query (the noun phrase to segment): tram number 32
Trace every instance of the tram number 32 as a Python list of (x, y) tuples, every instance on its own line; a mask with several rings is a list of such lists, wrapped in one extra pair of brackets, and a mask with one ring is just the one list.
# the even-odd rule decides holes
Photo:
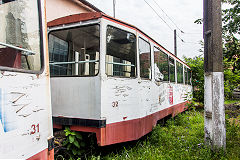
[(118, 101), (114, 101), (113, 103), (112, 101), (112, 107), (118, 107)]
[(37, 125), (33, 124), (31, 127), (31, 134), (30, 132), (31, 135), (37, 133), (39, 133), (39, 124), (35, 124)]

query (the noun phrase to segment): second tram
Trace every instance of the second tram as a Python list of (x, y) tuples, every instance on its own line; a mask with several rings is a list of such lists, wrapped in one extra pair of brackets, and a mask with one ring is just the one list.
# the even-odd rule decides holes
[(190, 68), (182, 61), (136, 27), (101, 13), (95, 12), (72, 15), (60, 18), (52, 21), (48, 23), (49, 53), (51, 80), (51, 90), (54, 128), (61, 128), (69, 125), (71, 130), (86, 132), (92, 132), (96, 133), (97, 141), (100, 146), (135, 140), (150, 132), (159, 120), (169, 115), (173, 116), (185, 110), (187, 101), (184, 97), (193, 90), (190, 83), (191, 75)]

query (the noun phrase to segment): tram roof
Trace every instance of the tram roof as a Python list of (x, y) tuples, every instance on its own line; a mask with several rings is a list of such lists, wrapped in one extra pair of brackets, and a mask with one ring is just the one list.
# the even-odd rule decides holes
[(163, 50), (170, 54), (170, 55), (174, 57), (190, 68), (189, 66), (175, 55), (173, 54), (149, 36), (138, 28), (133, 25), (127, 23), (117, 19), (105, 14), (106, 13), (100, 12), (91, 12), (87, 13), (84, 13), (76, 14), (59, 18), (49, 22), (47, 24), (48, 27), (51, 27), (63, 25), (80, 22), (81, 21), (85, 21), (97, 19), (101, 18), (105, 18), (106, 19), (114, 22), (124, 26), (128, 27), (137, 31), (144, 35), (145, 37), (149, 39), (159, 47)]

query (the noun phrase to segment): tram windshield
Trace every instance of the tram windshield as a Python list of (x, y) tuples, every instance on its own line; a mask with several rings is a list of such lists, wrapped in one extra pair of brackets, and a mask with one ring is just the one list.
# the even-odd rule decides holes
[(22, 69), (27, 70), (38, 71), (41, 69), (40, 42), (40, 24), (39, 13), (38, 0), (0, 0), (0, 60), (0, 66), (6, 68), (6, 69), (10, 68), (12, 71), (12, 68), (17, 69)]

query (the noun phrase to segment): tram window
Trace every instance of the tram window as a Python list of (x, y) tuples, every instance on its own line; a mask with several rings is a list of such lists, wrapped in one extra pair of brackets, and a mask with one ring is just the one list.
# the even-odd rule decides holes
[(86, 26), (68, 29), (59, 30), (50, 32), (49, 37), (49, 48), (50, 68), (50, 72), (51, 76), (94, 76), (98, 74), (99, 70), (99, 58), (100, 38), (99, 25), (92, 25), (90, 26)]
[(143, 78), (151, 79), (151, 53), (150, 55), (151, 51), (150, 44), (141, 38), (139, 38), (139, 51), (140, 67), (140, 77)]
[(177, 63), (177, 83), (183, 83), (183, 65), (179, 62), (177, 61), (176, 65)]
[(155, 80), (158, 81), (168, 81), (169, 79), (169, 70), (168, 59), (168, 55), (159, 50), (158, 48), (154, 47), (154, 64), (155, 76)]
[(171, 57), (169, 57), (169, 70), (170, 74), (169, 72), (170, 78), (170, 82), (175, 82), (175, 62), (173, 58)]
[(106, 40), (107, 44), (106, 47), (107, 47), (106, 52), (106, 73), (108, 76), (129, 77), (135, 77), (136, 75), (136, 37), (135, 35), (131, 33), (111, 26), (107, 26), (107, 36)]
[(187, 68), (188, 67), (184, 66), (184, 73), (185, 81), (185, 85), (188, 84), (188, 73)]
[[(68, 60), (68, 47), (69, 47), (67, 42), (63, 40), (62, 40), (57, 37), (53, 35), (49, 35), (49, 41), (50, 63), (51, 64), (55, 62), (67, 62)], [(67, 75), (69, 69), (70, 72), (72, 68), (72, 67), (70, 64), (68, 67), (68, 64), (67, 64), (60, 65), (51, 65), (50, 68), (50, 72), (52, 76), (57, 75)]]
[(0, 9), (1, 13), (0, 20), (1, 23), (0, 28), (0, 66), (7, 70), (19, 69), (29, 72), (36, 71), (36, 72), (40, 71), (42, 64), (41, 60), (42, 56), (40, 51), (41, 49), (41, 36), (40, 32), (41, 28), (39, 21), (38, 1), (27, 0), (23, 1), (4, 0), (0, 0)]

